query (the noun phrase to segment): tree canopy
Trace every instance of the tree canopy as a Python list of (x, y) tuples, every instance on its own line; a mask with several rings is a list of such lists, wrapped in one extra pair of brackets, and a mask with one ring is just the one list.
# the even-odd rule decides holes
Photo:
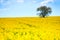
[(36, 11), (40, 11), (39, 16), (42, 17), (46, 17), (49, 13), (50, 15), (52, 11), (50, 7), (44, 6), (42, 6), (36, 9), (38, 10)]

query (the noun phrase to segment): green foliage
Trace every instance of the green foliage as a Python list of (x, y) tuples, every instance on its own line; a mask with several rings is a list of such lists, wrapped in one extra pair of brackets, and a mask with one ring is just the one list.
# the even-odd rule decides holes
[(52, 12), (50, 7), (44, 6), (40, 6), (42, 7), (37, 8), (37, 11), (40, 11), (39, 15), (40, 17), (44, 17), (51, 13)]

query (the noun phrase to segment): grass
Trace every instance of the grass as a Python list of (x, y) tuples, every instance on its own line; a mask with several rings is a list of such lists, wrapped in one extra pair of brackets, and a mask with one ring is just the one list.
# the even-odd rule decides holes
[[(0, 40), (60, 40), (60, 16), (55, 16), (53, 17), (42, 18), (36, 17), (28, 17), (14, 18), (0, 18)], [(7, 37), (8, 37), (8, 38), (7, 39)]]

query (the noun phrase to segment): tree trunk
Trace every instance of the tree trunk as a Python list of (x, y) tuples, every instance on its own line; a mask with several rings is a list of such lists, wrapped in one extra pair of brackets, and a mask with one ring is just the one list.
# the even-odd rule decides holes
[(44, 18), (45, 18), (44, 14), (43, 17)]

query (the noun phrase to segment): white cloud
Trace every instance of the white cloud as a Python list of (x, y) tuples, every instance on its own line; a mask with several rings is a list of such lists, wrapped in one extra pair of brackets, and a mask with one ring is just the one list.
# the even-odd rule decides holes
[(55, 1), (53, 0), (45, 0), (41, 2), (40, 5), (41, 6), (47, 5), (48, 3), (53, 2)]
[(19, 3), (24, 3), (24, 0), (15, 0)]

